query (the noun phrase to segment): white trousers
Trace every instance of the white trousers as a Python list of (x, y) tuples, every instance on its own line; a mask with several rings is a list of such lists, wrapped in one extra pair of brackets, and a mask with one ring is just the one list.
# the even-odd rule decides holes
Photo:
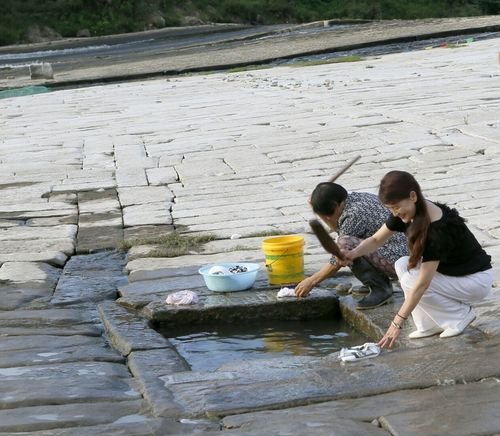
[[(436, 272), (428, 288), (424, 293), (412, 313), (413, 320), (418, 330), (423, 331), (438, 326), (444, 329), (451, 327), (456, 328), (460, 322), (466, 317), (470, 310), (470, 303), (477, 302), (491, 295), (491, 291), (493, 279), (492, 269), (460, 277), (446, 275)], [(405, 256), (397, 260), (395, 264), (395, 269), (406, 298), (412, 292), (418, 277), (420, 269), (417, 267), (408, 271), (409, 256)]]

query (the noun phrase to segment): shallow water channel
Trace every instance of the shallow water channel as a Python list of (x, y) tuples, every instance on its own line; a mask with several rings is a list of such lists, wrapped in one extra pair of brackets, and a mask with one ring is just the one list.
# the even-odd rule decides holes
[(211, 325), (159, 329), (160, 333), (170, 341), (177, 351), (186, 361), (193, 371), (213, 371), (225, 364), (245, 360), (277, 358), (287, 356), (323, 356), (338, 351), (343, 347), (359, 345), (369, 340), (366, 337), (354, 329), (341, 319), (323, 319), (319, 320), (295, 321), (264, 321), (259, 323)]

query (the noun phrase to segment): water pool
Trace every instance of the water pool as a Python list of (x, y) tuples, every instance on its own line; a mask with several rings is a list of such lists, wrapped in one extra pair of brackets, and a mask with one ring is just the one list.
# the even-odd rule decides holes
[(212, 326), (200, 326), (158, 329), (160, 333), (170, 341), (177, 351), (186, 361), (193, 371), (214, 371), (222, 365), (228, 363), (243, 360), (269, 358), (277, 358), (285, 356), (323, 356), (338, 351), (343, 347), (358, 345), (368, 341), (367, 337), (355, 330), (344, 321), (335, 319), (322, 319), (320, 320), (294, 321), (264, 321), (256, 323), (211, 325)]

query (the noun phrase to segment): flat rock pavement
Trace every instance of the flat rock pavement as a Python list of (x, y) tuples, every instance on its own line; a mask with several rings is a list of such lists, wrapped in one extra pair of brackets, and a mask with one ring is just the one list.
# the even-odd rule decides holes
[[(231, 434), (499, 434), (499, 399), (500, 267), (500, 173), (500, 90), (499, 39), (492, 39), (463, 45), (382, 56), (357, 62), (177, 77), (56, 91), (45, 94), (0, 100), (0, 294), (0, 434), (25, 433), (39, 435), (226, 433)], [(320, 358), (301, 356), (226, 365), (213, 372), (192, 372), (167, 340), (149, 326), (147, 320), (170, 316), (162, 302), (168, 293), (186, 288), (199, 291), (205, 304), (228, 307), (235, 302), (230, 295), (214, 299), (204, 287), (196, 268), (210, 262), (253, 260), (262, 262), (261, 242), (264, 232), (302, 233), (306, 238), (305, 261), (308, 274), (329, 260), (306, 227), (311, 215), (306, 199), (316, 184), (327, 179), (357, 154), (362, 157), (340, 180), (350, 190), (375, 192), (382, 174), (396, 168), (413, 172), (428, 197), (457, 207), (494, 261), (495, 288), (491, 299), (476, 306), (477, 319), (462, 337), (444, 340), (401, 341), (400, 347), (375, 359), (344, 366), (332, 355)], [(114, 249), (124, 239), (159, 237), (176, 229), (184, 235), (212, 234), (217, 238), (202, 249), (177, 258), (150, 258), (153, 247), (134, 247), (128, 256)], [(342, 297), (339, 310), (374, 338), (383, 330), (402, 299), (399, 292), (395, 303), (362, 315), (353, 309), (353, 296)], [(254, 304), (276, 305), (261, 274), (256, 291), (244, 297)], [(334, 288), (354, 282), (346, 271), (329, 283)]]

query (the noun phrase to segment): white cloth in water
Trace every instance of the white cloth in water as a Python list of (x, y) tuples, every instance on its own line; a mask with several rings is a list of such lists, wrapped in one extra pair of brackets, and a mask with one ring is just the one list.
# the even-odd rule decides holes
[(295, 289), (293, 288), (284, 287), (280, 289), (277, 294), (277, 298), (291, 297), (295, 297)]
[(339, 355), (339, 359), (344, 362), (351, 361), (355, 361), (378, 356), (380, 353), (380, 347), (375, 343), (366, 343), (359, 346), (355, 346), (348, 348), (341, 348)]
[(179, 291), (171, 294), (167, 296), (166, 300), (166, 304), (175, 305), (184, 305), (197, 304), (199, 301), (198, 295), (194, 292), (189, 290), (182, 290), (184, 291)]
[(231, 273), (227, 267), (216, 265), (209, 269), (208, 274), (213, 275), (231, 275)]

